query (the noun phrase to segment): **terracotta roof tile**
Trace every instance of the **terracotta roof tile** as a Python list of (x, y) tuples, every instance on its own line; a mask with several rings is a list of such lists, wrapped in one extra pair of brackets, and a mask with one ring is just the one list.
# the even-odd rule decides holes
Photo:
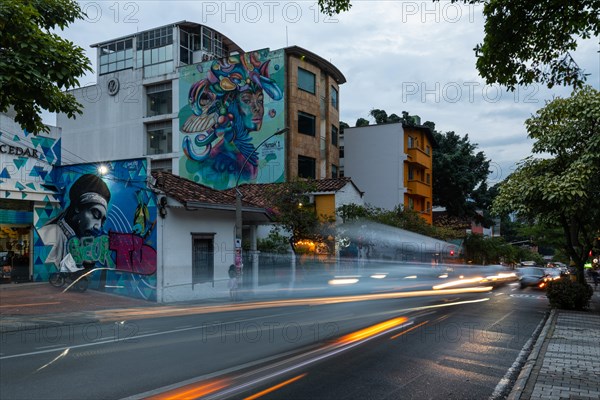
[[(235, 192), (218, 191), (209, 187), (175, 175), (171, 173), (163, 171), (155, 171), (151, 174), (156, 180), (155, 188), (159, 189), (169, 196), (183, 204), (191, 202), (196, 202), (214, 205), (229, 205), (235, 208)], [(243, 199), (243, 205), (246, 207), (262, 207), (249, 201), (249, 199)]]

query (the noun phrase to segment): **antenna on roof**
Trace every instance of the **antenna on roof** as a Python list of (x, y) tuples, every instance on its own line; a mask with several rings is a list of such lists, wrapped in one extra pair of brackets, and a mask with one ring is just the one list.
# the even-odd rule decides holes
[(285, 28), (286, 30), (286, 47), (289, 47), (288, 36), (288, 27), (287, 24)]

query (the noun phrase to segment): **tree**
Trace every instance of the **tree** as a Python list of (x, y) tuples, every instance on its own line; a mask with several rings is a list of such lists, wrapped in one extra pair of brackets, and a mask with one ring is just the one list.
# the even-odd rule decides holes
[(309, 202), (308, 194), (317, 190), (314, 182), (308, 181), (296, 180), (273, 186), (268, 196), (272, 199), (273, 220), (289, 234), (289, 243), (295, 254), (296, 250), (296, 243), (301, 240), (310, 240), (316, 242), (324, 242), (331, 232), (330, 231), (329, 220), (316, 215), (315, 204)]
[(565, 251), (577, 267), (579, 281), (583, 282), (583, 266), (598, 234), (600, 223), (600, 92), (586, 85), (582, 90), (574, 91), (570, 98), (555, 98), (525, 122), (529, 137), (535, 140), (532, 150), (533, 154), (541, 154), (543, 158), (528, 157), (520, 163), (516, 171), (503, 181), (493, 206), (493, 211), (499, 215), (515, 212), (524, 217), (542, 224), (559, 225), (563, 231)]
[(356, 127), (360, 127), (367, 126), (371, 123), (369, 121), (363, 118), (358, 118), (355, 124)]
[(16, 113), (15, 121), (32, 133), (46, 132), (50, 129), (44, 125), (40, 115), (43, 109), (52, 112), (66, 113), (70, 119), (81, 113), (81, 106), (72, 95), (63, 91), (79, 86), (78, 78), (88, 71), (92, 71), (89, 61), (82, 48), (52, 32), (56, 28), (63, 29), (76, 20), (84, 16), (78, 3), (72, 0), (3, 0), (0, 4), (0, 77), (0, 112), (6, 112), (12, 106)]
[(473, 201), (473, 197), (476, 193), (481, 198), (483, 194), (475, 192), (478, 188), (487, 189), (486, 181), (490, 171), (489, 166), (490, 162), (482, 151), (475, 153), (477, 145), (470, 143), (468, 135), (461, 137), (452, 131), (443, 134), (433, 130), (433, 135), (439, 147), (433, 149), (433, 204), (445, 207), (448, 215), (460, 217), (473, 215), (477, 204)]
[(527, 2), (508, 0), (452, 0), (453, 3), (459, 1), (472, 4), (483, 3), (483, 13), (485, 20), (483, 43), (478, 44), (475, 49), (477, 59), (476, 66), (480, 74), (488, 84), (499, 83), (514, 91), (516, 85), (526, 85), (536, 82), (545, 84), (549, 87), (560, 84), (581, 88), (586, 80), (586, 75), (573, 58), (571, 53), (577, 48), (577, 39), (600, 35), (600, 2), (596, 0), (541, 0), (534, 2)]
[[(587, 74), (579, 66), (571, 54), (576, 50), (578, 38), (588, 39), (600, 35), (600, 2), (596, 0), (539, 0), (533, 3), (513, 0), (451, 0), (452, 3), (461, 2), (468, 4), (483, 4), (483, 13), (485, 20), (483, 41), (474, 48), (477, 60), (476, 65), (480, 75), (490, 84), (498, 83), (514, 90), (517, 85), (526, 85), (536, 82), (545, 84), (549, 87), (559, 84), (581, 88), (585, 82)], [(330, 15), (350, 10), (350, 0), (319, 0), (321, 11)]]

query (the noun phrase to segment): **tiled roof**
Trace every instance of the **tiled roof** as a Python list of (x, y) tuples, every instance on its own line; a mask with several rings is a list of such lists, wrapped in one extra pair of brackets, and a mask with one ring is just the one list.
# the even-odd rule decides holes
[[(227, 205), (235, 207), (235, 197), (236, 193), (235, 188), (219, 191), (164, 171), (156, 171), (151, 174), (156, 180), (155, 187), (181, 203), (186, 204), (190, 202), (201, 203), (212, 205)], [(269, 209), (273, 204), (272, 196), (280, 189), (282, 190), (286, 187), (284, 183), (269, 183), (267, 184), (243, 184), (238, 186), (239, 191), (243, 194), (242, 202), (244, 207), (253, 207)], [(349, 183), (354, 184), (350, 178), (346, 177), (342, 178), (335, 178), (315, 180), (308, 181), (316, 186), (314, 193), (331, 192), (336, 192), (342, 189)]]
[[(273, 193), (277, 193), (278, 189), (282, 190), (286, 187), (284, 183), (269, 183), (267, 184), (241, 184), (238, 188), (243, 195), (244, 199), (265, 208), (271, 207), (273, 203), (272, 199)], [(316, 186), (314, 193), (331, 192), (336, 192), (344, 188), (349, 182), (356, 187), (350, 177), (345, 177), (341, 178), (333, 178), (308, 181)], [(225, 192), (235, 196), (235, 189), (229, 189)]]
[[(235, 191), (219, 191), (206, 186), (164, 171), (155, 171), (151, 174), (156, 180), (155, 188), (165, 192), (168, 196), (173, 198), (183, 204), (187, 204), (191, 202), (202, 203), (209, 205), (227, 205), (235, 208)], [(248, 198), (243, 198), (243, 207), (262, 207), (251, 202)]]

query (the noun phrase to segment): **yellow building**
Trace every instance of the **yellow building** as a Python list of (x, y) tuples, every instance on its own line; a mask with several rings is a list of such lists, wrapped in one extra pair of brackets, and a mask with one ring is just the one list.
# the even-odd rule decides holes
[(341, 161), (343, 176), (351, 178), (365, 193), (365, 203), (375, 207), (391, 210), (400, 205), (406, 209), (411, 209), (419, 213), (428, 223), (432, 225), (432, 148), (438, 146), (429, 128), (418, 124), (409, 126), (401, 123), (390, 123), (350, 128), (346, 128), (340, 142), (340, 149), (344, 155)]

